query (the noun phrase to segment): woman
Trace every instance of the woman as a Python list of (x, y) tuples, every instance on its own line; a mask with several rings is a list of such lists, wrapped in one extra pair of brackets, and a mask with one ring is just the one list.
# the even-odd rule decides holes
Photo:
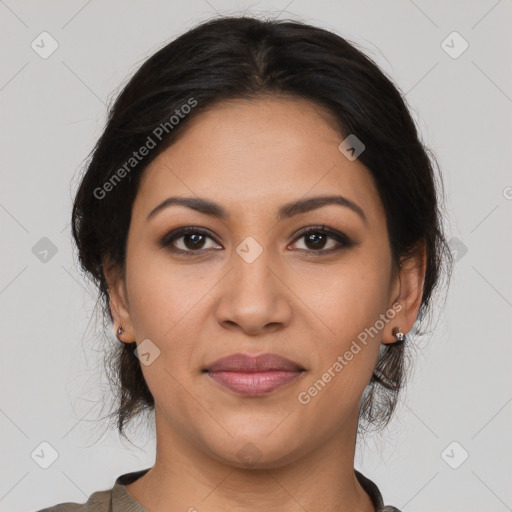
[(115, 102), (77, 193), (73, 211), (73, 232), (82, 266), (97, 283), (105, 310), (120, 342), (115, 358), (120, 391), (117, 425), (121, 435), (127, 422), (144, 410), (154, 409), (157, 438), (155, 466), (119, 476), (112, 489), (93, 493), (86, 504), (59, 504), (46, 511), (152, 511), (389, 511), (376, 484), (353, 468), (357, 431), (387, 425), (404, 382), (404, 363), (413, 330), (425, 315), (449, 254), (441, 227), (435, 171), (401, 95), (379, 68), (352, 44), (328, 31), (301, 23), (240, 18), (221, 18), (201, 24), (164, 47), (143, 64)]

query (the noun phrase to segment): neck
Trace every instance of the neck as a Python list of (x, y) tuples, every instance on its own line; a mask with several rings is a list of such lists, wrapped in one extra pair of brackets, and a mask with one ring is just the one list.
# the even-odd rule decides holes
[(357, 480), (353, 467), (357, 426), (357, 414), (329, 439), (301, 456), (288, 454), (285, 460), (258, 460), (252, 468), (238, 467), (225, 461), (218, 455), (207, 448), (199, 449), (200, 443), (186, 439), (186, 433), (182, 436), (166, 422), (157, 406), (155, 412), (157, 439), (157, 454), (155, 464), (147, 474), (125, 487), (132, 497), (152, 512), (169, 512), (175, 510), (209, 512), (228, 510), (235, 512), (265, 512), (276, 509), (285, 512), (300, 512), (318, 510), (325, 512), (375, 512), (372, 502)]

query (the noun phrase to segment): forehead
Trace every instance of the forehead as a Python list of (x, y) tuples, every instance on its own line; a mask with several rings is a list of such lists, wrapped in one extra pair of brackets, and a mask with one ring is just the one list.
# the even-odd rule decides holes
[(253, 100), (228, 100), (218, 103), (190, 120), (176, 141), (157, 157), (144, 172), (134, 206), (140, 213), (148, 212), (157, 204), (170, 195), (198, 196), (211, 199), (229, 209), (247, 210), (249, 206), (275, 210), (277, 205), (306, 196), (339, 193), (362, 206), (371, 215), (383, 215), (382, 207), (371, 174), (359, 160), (350, 161), (339, 151), (338, 146), (345, 137), (339, 130), (333, 116), (324, 109), (306, 100), (291, 98), (261, 98)]

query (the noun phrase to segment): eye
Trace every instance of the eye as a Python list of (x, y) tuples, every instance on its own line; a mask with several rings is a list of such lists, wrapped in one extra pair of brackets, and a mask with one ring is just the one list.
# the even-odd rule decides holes
[[(296, 240), (304, 239), (304, 248), (294, 247), (302, 251), (315, 252), (322, 254), (334, 252), (352, 246), (353, 242), (343, 233), (329, 229), (325, 226), (308, 227), (307, 230), (302, 232)], [(293, 244), (297, 247), (297, 241)]]
[[(164, 236), (160, 243), (161, 246), (167, 248), (173, 252), (189, 255), (193, 255), (193, 253), (209, 249), (213, 249), (218, 250), (223, 248), (219, 246), (208, 232), (194, 227), (187, 227), (172, 232)], [(210, 245), (208, 245), (208, 240), (210, 240)]]
[[(355, 244), (345, 234), (331, 229), (324, 226), (310, 226), (301, 232), (292, 245), (294, 249), (306, 252), (323, 254), (330, 253), (350, 247)], [(193, 255), (210, 249), (219, 250), (224, 248), (217, 243), (210, 233), (202, 229), (191, 226), (172, 231), (163, 237), (160, 242), (160, 246), (166, 248), (172, 252), (187, 255)], [(304, 239), (303, 247), (297, 247), (298, 243), (300, 239)]]

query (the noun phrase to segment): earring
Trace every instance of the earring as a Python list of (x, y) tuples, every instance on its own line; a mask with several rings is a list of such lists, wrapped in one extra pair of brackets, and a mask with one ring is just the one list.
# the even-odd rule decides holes
[(123, 328), (121, 327), (123, 326), (119, 326), (118, 330), (117, 331), (116, 336), (118, 337), (119, 341), (123, 341), (120, 339), (119, 340), (119, 336), (125, 332)]
[(398, 346), (402, 345), (405, 340), (405, 334), (402, 332), (400, 327), (395, 327), (393, 330), (393, 334), (396, 338), (396, 343), (395, 341), (394, 345)]

